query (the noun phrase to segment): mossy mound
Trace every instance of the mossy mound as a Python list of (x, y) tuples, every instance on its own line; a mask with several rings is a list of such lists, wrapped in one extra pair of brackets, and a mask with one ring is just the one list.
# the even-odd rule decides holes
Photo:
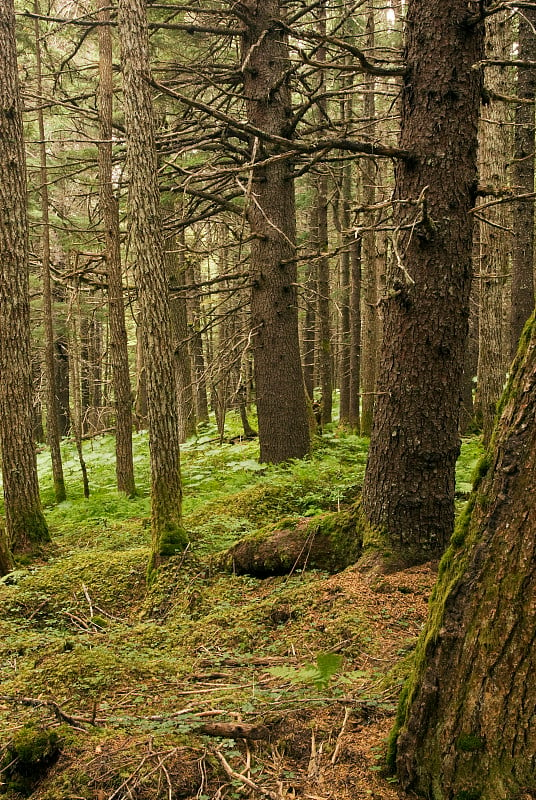
[(272, 575), (280, 575), (307, 568), (320, 569), (332, 573), (338, 572), (357, 561), (361, 552), (361, 537), (357, 524), (357, 513), (355, 509), (350, 511), (320, 515), (314, 518), (284, 519), (253, 534), (242, 539), (217, 560), (218, 566), (237, 574), (247, 574), (262, 578)]
[(0, 793), (7, 793), (14, 792), (25, 797), (29, 797), (38, 783), (48, 770), (57, 760), (61, 752), (60, 739), (57, 732), (30, 725), (25, 725), (16, 732), (7, 746), (2, 762), (2, 770), (4, 782), (4, 789), (0, 788)]

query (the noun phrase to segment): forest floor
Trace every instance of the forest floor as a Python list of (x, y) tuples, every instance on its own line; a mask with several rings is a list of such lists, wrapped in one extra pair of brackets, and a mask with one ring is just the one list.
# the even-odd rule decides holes
[[(113, 492), (113, 442), (109, 436), (94, 441), (85, 452), (93, 490), (89, 501), (82, 498), (76, 485), (77, 465), (68, 444), (65, 448), (66, 472), (72, 486), (68, 502), (55, 507), (51, 499), (46, 452), (40, 456), (44, 494), (53, 541), (38, 560), (22, 564), (0, 584), (0, 797), (42, 800), (216, 800), (248, 798), (327, 800), (393, 800), (404, 796), (383, 770), (386, 739), (393, 722), (398, 695), (426, 614), (437, 565), (429, 564), (383, 576), (363, 575), (355, 566), (335, 575), (309, 570), (263, 580), (218, 572), (213, 556), (245, 534), (290, 515), (297, 519), (343, 508), (359, 491), (366, 454), (364, 441), (340, 432), (328, 432), (309, 461), (265, 468), (255, 461), (255, 443), (215, 445), (211, 432), (184, 447), (185, 521), (192, 535), (188, 552), (171, 559), (151, 587), (144, 582), (149, 549), (146, 440), (141, 433), (135, 443), (140, 496), (130, 502)], [(457, 471), (460, 497), (469, 490), (470, 473), (481, 449), (478, 439), (466, 440)]]

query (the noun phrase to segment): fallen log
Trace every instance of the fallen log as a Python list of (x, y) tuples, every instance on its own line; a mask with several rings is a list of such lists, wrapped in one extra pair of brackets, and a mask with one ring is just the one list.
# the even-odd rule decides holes
[(319, 569), (332, 573), (336, 573), (355, 563), (361, 555), (362, 543), (360, 520), (360, 503), (356, 503), (350, 510), (323, 514), (312, 518), (285, 519), (268, 528), (264, 528), (240, 540), (217, 559), (217, 566), (225, 571), (250, 575), (261, 578), (292, 573), (296, 570)]

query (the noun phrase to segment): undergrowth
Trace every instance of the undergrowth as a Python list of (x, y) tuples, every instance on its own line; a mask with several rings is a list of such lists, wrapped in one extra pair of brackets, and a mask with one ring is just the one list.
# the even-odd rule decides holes
[[(412, 648), (421, 625), (428, 578), (413, 577), (410, 586), (397, 576), (363, 595), (347, 596), (353, 573), (341, 577), (310, 571), (264, 580), (212, 572), (210, 555), (229, 547), (240, 537), (282, 517), (297, 518), (342, 509), (357, 497), (364, 473), (367, 442), (346, 432), (328, 428), (308, 459), (279, 466), (258, 464), (256, 442), (219, 445), (215, 428), (209, 427), (181, 448), (185, 520), (192, 544), (182, 556), (170, 559), (150, 589), (144, 584), (150, 537), (149, 476), (146, 434), (134, 435), (137, 496), (129, 500), (115, 491), (113, 439), (107, 435), (83, 444), (92, 496), (83, 499), (78, 460), (71, 442), (62, 443), (68, 500), (54, 506), (48, 452), (39, 453), (39, 469), (46, 514), (53, 540), (40, 561), (19, 562), (15, 571), (0, 581), (0, 730), (0, 795), (12, 800), (25, 795), (13, 777), (2, 784), (2, 761), (21, 729), (28, 730), (28, 741), (44, 742), (42, 731), (54, 730), (54, 763), (26, 795), (39, 800), (69, 800), (73, 798), (185, 798), (240, 797), (243, 783), (230, 777), (220, 756), (239, 769), (245, 750), (227, 738), (217, 747), (199, 731), (205, 720), (259, 722), (270, 725), (272, 750), (259, 750), (251, 780), (258, 781), (265, 768), (287, 787), (296, 785), (299, 758), (310, 758), (311, 724), (341, 725), (340, 713), (351, 706), (354, 713), (374, 720), (393, 711), (404, 671), (399, 666)], [(469, 491), (471, 472), (481, 450), (477, 439), (465, 441), (458, 466), (459, 500)], [(280, 765), (266, 766), (276, 751), (281, 753)], [(282, 725), (285, 729), (285, 746), (278, 744)]]

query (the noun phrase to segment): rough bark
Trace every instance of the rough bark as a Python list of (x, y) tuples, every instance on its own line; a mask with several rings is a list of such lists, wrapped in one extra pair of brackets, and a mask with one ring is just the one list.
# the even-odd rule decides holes
[(414, 672), (404, 692), (399, 714), (396, 764), (402, 786), (438, 800), (461, 798), (492, 800), (533, 797), (536, 790), (536, 730), (533, 723), (536, 710), (536, 507), (533, 488), (536, 471), (536, 328), (534, 318), (524, 331), (508, 387), (502, 400), (503, 411), (466, 512), (459, 523), (440, 568), (440, 579), (433, 596), (428, 623), (418, 646)]
[[(514, 237), (512, 247), (512, 266), (510, 344), (512, 357), (515, 353), (521, 332), (534, 307), (534, 201), (518, 202), (513, 206), (513, 219)], [(515, 111), (514, 148), (514, 157), (512, 165), (512, 183), (518, 193), (530, 193), (534, 191), (535, 147), (535, 115), (536, 73), (534, 69), (518, 69), (516, 95), (526, 102), (517, 105)], [(536, 8), (526, 8), (518, 15), (519, 25), (518, 35), (519, 51), (518, 56), (520, 60), (536, 61)]]
[(14, 552), (30, 550), (50, 538), (41, 508), (33, 433), (32, 378), (30, 343), (28, 237), (24, 143), (17, 68), (15, 30), (15, 12), (12, 0), (6, 0), (0, 7), (0, 374), (0, 446), (2, 454), (4, 499), (8, 542)]
[(127, 134), (127, 150), (129, 185), (129, 208), (133, 225), (136, 256), (134, 271), (140, 312), (143, 358), (146, 373), (151, 474), (152, 534), (152, 549), (149, 572), (158, 567), (164, 557), (172, 555), (186, 546), (187, 538), (182, 523), (182, 493), (180, 467), (176, 385), (171, 344), (173, 340), (165, 265), (159, 193), (157, 179), (158, 168), (156, 155), (154, 122), (149, 83), (150, 76), (146, 11), (144, 0), (119, 0), (119, 27), (124, 83), (124, 105)]
[[(255, 360), (255, 379), (261, 461), (276, 463), (302, 457), (309, 452), (311, 444), (305, 389), (299, 353), (295, 248), (295, 198), (291, 163), (285, 159), (252, 169), (252, 191), (247, 200), (247, 212), (253, 239), (251, 246), (251, 308), (252, 342)], [(261, 4), (254, 0), (237, 4), (245, 21), (242, 43), (242, 70), (248, 122), (268, 133), (284, 136), (289, 134), (288, 126), (291, 113), (291, 102), (288, 69), (288, 47), (283, 26), (279, 25), (280, 11), (278, 0), (268, 0)], [(256, 137), (251, 143), (252, 161), (277, 154), (277, 146), (261, 143)]]
[[(477, 388), (479, 408), (482, 415), (484, 443), (489, 442), (495, 419), (496, 406), (504, 386), (506, 370), (503, 354), (503, 309), (505, 276), (508, 270), (509, 253), (511, 245), (510, 234), (506, 232), (510, 221), (509, 206), (497, 203), (481, 213), (479, 270), (480, 278), (479, 347)], [(482, 106), (479, 136), (479, 183), (486, 188), (497, 191), (508, 185), (507, 164), (511, 157), (511, 140), (510, 129), (505, 124), (505, 108), (502, 102), (491, 98)], [(508, 59), (511, 48), (510, 25), (503, 14), (497, 14), (486, 20), (486, 53), (489, 58)], [(486, 84), (495, 92), (503, 95), (512, 94), (511, 83), (508, 71), (500, 67), (491, 67), (486, 72)]]
[[(107, 273), (110, 338), (110, 353), (115, 415), (115, 437), (116, 479), (118, 491), (123, 492), (128, 496), (133, 496), (135, 492), (132, 440), (133, 417), (132, 412), (132, 391), (130, 377), (121, 266), (119, 210), (113, 187), (112, 136), (113, 90), (111, 27), (102, 24), (99, 28), (99, 72), (100, 82), (98, 96), (99, 122), (100, 126), (99, 167), (100, 208), (104, 227), (105, 243), (105, 261)], [(97, 0), (100, 22), (107, 22), (111, 18), (107, 0)]]
[(401, 146), (409, 149), (413, 156), (397, 163), (395, 196), (393, 245), (394, 257), (382, 303), (384, 332), (374, 421), (363, 493), (364, 509), (372, 529), (365, 545), (382, 547), (384, 555), (396, 554), (408, 562), (420, 562), (442, 553), (452, 531), (454, 515), (454, 470), (459, 448), (458, 423), (471, 276), (472, 223), (469, 211), (475, 203), (476, 177), (477, 125), (482, 76), (472, 66), (482, 58), (483, 26), (464, 24), (470, 9), (464, 0), (455, 0), (447, 4), (439, 0), (409, 0), (407, 11), (405, 56), (408, 67), (402, 91)]

